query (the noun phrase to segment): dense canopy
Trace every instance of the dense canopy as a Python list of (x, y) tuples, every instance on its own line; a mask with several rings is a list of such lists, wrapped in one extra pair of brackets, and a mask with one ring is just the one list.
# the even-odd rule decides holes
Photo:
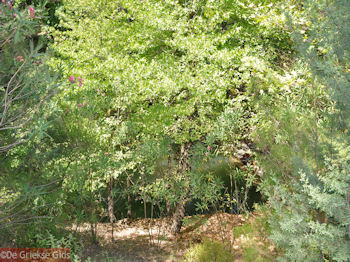
[[(292, 261), (350, 261), (350, 251), (349, 100), (350, 62), (350, 3), (345, 0), (271, 0), (267, 1), (257, 0), (55, 0), (8, 0), (0, 2), (0, 247), (69, 247), (73, 261), (145, 261)], [(139, 225), (146, 224), (148, 240), (141, 245), (154, 245), (158, 252), (156, 260), (149, 249), (141, 256), (136, 247), (127, 252), (121, 246), (125, 238), (122, 223), (131, 232), (143, 232)], [(216, 224), (221, 225), (209, 239), (206, 230)], [(187, 233), (194, 231), (199, 236), (186, 241)], [(90, 255), (91, 246), (98, 243), (100, 248)], [(134, 246), (138, 246), (137, 238), (130, 238)], [(88, 229), (88, 236), (81, 232)]]

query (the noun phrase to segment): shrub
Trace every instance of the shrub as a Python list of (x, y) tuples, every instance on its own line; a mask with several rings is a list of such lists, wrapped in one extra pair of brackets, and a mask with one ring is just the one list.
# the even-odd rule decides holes
[(218, 262), (227, 262), (235, 260), (233, 255), (227, 248), (223, 243), (218, 242), (209, 240), (205, 240), (202, 244), (197, 244), (192, 247), (186, 252), (184, 261), (187, 262), (209, 262), (213, 261)]
[(40, 36), (42, 28), (40, 15), (41, 11), (31, 6), (23, 10), (19, 10), (13, 7), (10, 1), (5, 4), (0, 4), (0, 132), (0, 153), (6, 153), (12, 148), (25, 142), (35, 134), (42, 134), (44, 128), (47, 123), (42, 119), (44, 107), (55, 89), (56, 85), (56, 76), (45, 63), (46, 59), (46, 55), (42, 51), (41, 38)]
[[(30, 164), (32, 159), (43, 159), (39, 147), (49, 125), (48, 116), (51, 113), (49, 99), (55, 91), (57, 86), (57, 74), (53, 73), (46, 63), (47, 56), (42, 47), (42, 10), (33, 5), (22, 8), (17, 8), (13, 1), (1, 1), (0, 6), (0, 164), (0, 185), (0, 236), (0, 241), (8, 245), (30, 243), (36, 232), (40, 232), (43, 227), (48, 228), (47, 223), (41, 223), (49, 218), (48, 214), (43, 211), (44, 206), (50, 206), (43, 203), (42, 198), (50, 189), (45, 185), (46, 181), (37, 172), (32, 178), (31, 174), (38, 169)], [(54, 185), (48, 181), (47, 185)]]
[(49, 232), (44, 233), (46, 234), (38, 234), (36, 235), (37, 243), (36, 242), (37, 247), (42, 248), (69, 248), (70, 250), (71, 257), (72, 261), (76, 262), (80, 261), (79, 256), (81, 252), (81, 245), (75, 237), (71, 234), (67, 235), (69, 236), (59, 238), (55, 236)]

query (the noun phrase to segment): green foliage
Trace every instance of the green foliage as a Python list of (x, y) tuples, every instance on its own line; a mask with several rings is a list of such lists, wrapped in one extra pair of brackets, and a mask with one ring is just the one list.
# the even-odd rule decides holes
[(41, 51), (42, 38), (40, 32), (42, 28), (42, 10), (39, 8), (31, 10), (27, 7), (23, 9), (15, 7), (7, 2), (0, 4), (0, 147), (0, 179), (1, 189), (0, 234), (7, 237), (0, 240), (8, 245), (33, 245), (33, 239), (36, 233), (48, 229), (54, 233), (55, 225), (51, 224), (55, 206), (53, 193), (47, 198), (47, 191), (54, 191), (55, 177), (44, 177), (39, 171), (46, 156), (41, 142), (47, 138), (47, 131), (50, 126), (50, 120), (52, 105), (48, 102), (59, 86), (58, 76), (47, 64), (47, 55)]
[(46, 103), (57, 87), (57, 76), (50, 69), (46, 63), (47, 56), (39, 52), (41, 45), (40, 37), (37, 36), (41, 29), (41, 25), (40, 16), (41, 10), (35, 10), (35, 17), (27, 16), (29, 9), (21, 10), (17, 9), (7, 4), (0, 4), (0, 11), (0, 101), (0, 139), (1, 143), (0, 148), (1, 155), (13, 147), (24, 142), (35, 135), (43, 135), (47, 126), (47, 122), (43, 115), (43, 111), (48, 109)]
[(243, 253), (243, 261), (246, 262), (254, 262), (252, 261), (261, 262), (267, 262), (272, 261), (271, 258), (267, 258), (260, 254), (259, 251), (259, 247), (255, 246), (250, 246), (252, 247), (248, 247), (244, 248)]
[(184, 257), (184, 261), (189, 262), (212, 262), (210, 261), (224, 262), (233, 261), (234, 257), (232, 253), (228, 251), (226, 246), (222, 243), (214, 241), (209, 240), (205, 240), (202, 244), (197, 244), (192, 247), (189, 248)]
[(261, 111), (259, 125), (254, 134), (261, 151), (260, 156), (264, 161), (267, 174), (264, 178), (261, 188), (269, 198), (274, 214), (271, 218), (271, 238), (285, 252), (282, 261), (349, 261), (349, 218), (350, 204), (348, 198), (349, 193), (348, 160), (349, 137), (348, 132), (349, 111), (348, 104), (345, 100), (349, 90), (349, 40), (349, 18), (346, 14), (350, 9), (348, 1), (306, 1), (300, 15), (290, 14), (291, 26), (294, 30), (293, 40), (301, 58), (296, 60), (292, 73), (280, 79), (283, 87), (276, 93), (261, 96), (256, 102), (267, 109)]
[[(336, 261), (348, 261), (350, 244), (348, 229), (350, 225), (350, 209), (348, 205), (348, 186), (350, 182), (348, 175), (349, 169), (349, 165), (347, 162), (341, 169), (335, 165), (329, 164), (327, 170), (324, 174), (320, 175), (300, 173), (300, 181), (285, 187), (279, 187), (270, 198), (272, 204), (275, 209), (275, 216), (271, 219), (274, 230), (270, 238), (285, 250), (285, 257), (290, 260), (317, 261), (322, 257)], [(293, 188), (294, 192), (290, 193), (290, 188)]]
[[(238, 167), (238, 163), (231, 161), (244, 144), (261, 149), (260, 159), (265, 163), (266, 170), (274, 169), (277, 175), (266, 176), (261, 187), (262, 191), (269, 192), (281, 176), (286, 183), (295, 170), (295, 162), (302, 157), (306, 165), (324, 167), (319, 162), (328, 146), (324, 143), (316, 159), (307, 142), (314, 133), (314, 118), (318, 118), (319, 141), (328, 141), (326, 131), (330, 124), (315, 108), (326, 111), (333, 106), (320, 79), (315, 80), (303, 62), (293, 60), (292, 40), (284, 12), (288, 10), (297, 16), (299, 11), (287, 1), (250, 1), (242, 0), (196, 1), (72, 0), (54, 1), (18, 0), (15, 7), (16, 19), (7, 5), (0, 4), (0, 47), (0, 87), (10, 83), (12, 75), (19, 69), (17, 84), (27, 86), (32, 96), (12, 104), (13, 116), (19, 111), (27, 110), (31, 113), (23, 119), (31, 119), (17, 132), (8, 131), (0, 133), (0, 140), (12, 145), (19, 137), (32, 138), (28, 143), (17, 146), (7, 153), (3, 182), (13, 174), (4, 191), (25, 186), (30, 192), (40, 181), (54, 186), (33, 194), (27, 208), (32, 208), (37, 216), (49, 216), (53, 225), (62, 222), (89, 222), (93, 224), (108, 217), (106, 205), (111, 195), (119, 200), (117, 214), (125, 213), (123, 202), (128, 196), (157, 206), (162, 215), (169, 206), (174, 207), (182, 198), (198, 200), (197, 210), (205, 210), (220, 200), (220, 194), (226, 192), (229, 206), (240, 204), (239, 212), (245, 211), (248, 192), (259, 179), (250, 164), (233, 174), (237, 195), (233, 196), (223, 189), (223, 180), (229, 180), (228, 174)], [(224, 260), (233, 258), (220, 244), (208, 242), (193, 248), (191, 255), (206, 258), (207, 252), (216, 254)], [(63, 70), (63, 78), (58, 81), (48, 69), (45, 51), (54, 51), (49, 63), (52, 68)], [(59, 94), (34, 114), (32, 108), (46, 102), (54, 83), (63, 82), (56, 90)], [(22, 228), (14, 234), (26, 231), (25, 240), (29, 242), (38, 233), (34, 222), (27, 231)], [(42, 244), (62, 241), (38, 237)], [(35, 7), (35, 18), (28, 15), (28, 5)], [(112, 178), (115, 183), (111, 191), (106, 189)], [(45, 41), (37, 36), (50, 32)], [(247, 249), (247, 258), (255, 252)], [(313, 83), (316, 89), (304, 88)], [(8, 201), (14, 205), (22, 199)], [(44, 28), (43, 23), (51, 25), (50, 29)], [(47, 49), (47, 39), (53, 40)], [(256, 155), (250, 152), (250, 162)], [(293, 157), (300, 151), (300, 158)]]
[(36, 237), (37, 247), (44, 248), (70, 248), (72, 253), (79, 253), (80, 247), (81, 246), (77, 243), (77, 239), (71, 234), (70, 233), (67, 237), (63, 237), (59, 239), (58, 240), (55, 236), (48, 232), (45, 233), (47, 234), (37, 234)]
[[(263, 237), (267, 236), (270, 230), (268, 220), (269, 215), (270, 215), (266, 206), (263, 206), (255, 205), (255, 215), (254, 219), (250, 219), (253, 221), (249, 221), (240, 226), (235, 227), (233, 231), (233, 236), (238, 239), (241, 235), (245, 235), (251, 238), (253, 238), (256, 236), (263, 236)], [(249, 220), (249, 216), (247, 216), (248, 221)]]
[(47, 231), (46, 233), (40, 233), (35, 236), (36, 242), (36, 247), (41, 248), (66, 248), (70, 249), (70, 258), (72, 262), (80, 262), (81, 251), (82, 245), (78, 241), (71, 233), (68, 235), (64, 237), (60, 238), (55, 237), (54, 235)]
[(45, 11), (45, 15), (43, 18), (43, 23), (52, 26), (56, 26), (59, 22), (59, 20), (56, 14), (56, 10), (61, 6), (62, 6), (62, 1), (60, 0), (16, 0), (14, 5), (20, 9), (23, 9), (29, 6), (39, 7), (39, 6)]
[[(100, 199), (111, 176), (122, 186), (118, 193), (125, 195), (131, 194), (138, 199), (145, 199), (153, 204), (169, 203), (173, 205), (187, 192), (191, 193), (188, 198), (203, 199), (202, 205), (198, 208), (204, 209), (217, 200), (221, 184), (218, 178), (207, 172), (206, 167), (209, 159), (218, 155), (231, 156), (241, 140), (248, 140), (256, 109), (252, 108), (250, 87), (252, 78), (259, 80), (267, 71), (276, 72), (279, 65), (275, 54), (289, 48), (289, 38), (282, 13), (278, 8), (283, 6), (279, 1), (268, 6), (259, 1), (249, 3), (245, 1), (189, 1), (183, 2), (159, 1), (106, 1), (66, 0), (58, 11), (60, 19), (59, 30), (51, 29), (55, 42), (51, 47), (55, 50), (55, 58), (51, 60), (53, 66), (63, 64), (67, 84), (70, 76), (83, 78), (81, 86), (77, 81), (62, 88), (62, 93), (57, 99), (57, 106), (61, 113), (56, 122), (58, 127), (50, 133), (58, 145), (79, 156), (78, 160), (68, 161), (66, 156), (56, 161), (69, 163), (64, 191), (69, 191), (73, 199), (74, 194), (87, 194), (78, 187), (88, 188), (94, 199)], [(190, 145), (188, 160), (190, 172), (179, 172), (180, 150), (183, 145)], [(132, 181), (132, 187), (126, 188), (126, 177)], [(208, 145), (214, 147), (210, 152), (204, 150)], [(101, 202), (96, 204), (102, 209)]]
[(271, 242), (267, 238), (270, 233), (270, 229), (269, 220), (270, 212), (267, 206), (260, 206), (256, 205), (255, 208), (254, 217), (249, 217), (246, 222), (242, 225), (234, 227), (233, 231), (233, 235), (235, 239), (239, 239), (240, 247), (242, 250), (242, 259), (247, 262), (254, 261), (275, 261), (276, 253), (272, 250), (273, 246)]

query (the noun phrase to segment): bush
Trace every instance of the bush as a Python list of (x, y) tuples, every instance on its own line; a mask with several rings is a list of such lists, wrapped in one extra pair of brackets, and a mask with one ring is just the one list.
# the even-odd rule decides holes
[(275, 210), (275, 215), (271, 217), (271, 223), (272, 229), (271, 239), (280, 247), (284, 249), (284, 257), (290, 261), (319, 261), (326, 259), (333, 261), (350, 261), (350, 242), (349, 238), (350, 218), (350, 209), (348, 205), (349, 193), (348, 194), (350, 180), (349, 176), (350, 166), (348, 162), (344, 162), (340, 168), (330, 162), (326, 172), (322, 174), (316, 174), (300, 173), (300, 181), (294, 183), (289, 186), (295, 191), (290, 195), (290, 187), (279, 188), (275, 191), (276, 197), (271, 199), (272, 206)]
[(45, 106), (56, 89), (57, 81), (56, 83), (57, 75), (52, 72), (46, 63), (47, 55), (41, 51), (42, 45), (42, 32), (41, 10), (35, 8), (31, 6), (23, 10), (12, 7), (11, 1), (0, 5), (0, 114), (0, 153), (6, 153), (12, 148), (25, 142), (34, 135), (43, 134), (46, 122), (42, 119)]
[(235, 260), (233, 255), (227, 248), (224, 244), (219, 242), (207, 240), (206, 240), (201, 244), (197, 244), (192, 247), (186, 252), (184, 261), (187, 262), (208, 262), (212, 261), (219, 262), (227, 262)]
[(44, 203), (43, 197), (48, 191), (53, 192), (51, 178), (46, 179), (40, 176), (36, 171), (40, 169), (32, 165), (35, 160), (41, 159), (37, 163), (43, 159), (43, 150), (39, 149), (40, 143), (47, 135), (46, 131), (49, 125), (48, 117), (51, 113), (49, 100), (56, 91), (58, 85), (57, 76), (46, 63), (48, 57), (43, 49), (42, 10), (33, 5), (22, 8), (17, 8), (13, 1), (1, 1), (0, 6), (0, 164), (0, 199), (0, 242), (9, 245), (30, 245), (35, 234), (43, 229), (51, 228), (47, 221), (52, 217), (43, 209), (54, 205)]
[(76, 262), (80, 261), (79, 255), (77, 255), (81, 253), (81, 245), (75, 237), (71, 234), (67, 235), (69, 236), (59, 238), (55, 236), (49, 232), (44, 233), (46, 234), (38, 234), (36, 235), (37, 243), (38, 244), (36, 244), (38, 248), (69, 248), (70, 250), (71, 257), (72, 261)]

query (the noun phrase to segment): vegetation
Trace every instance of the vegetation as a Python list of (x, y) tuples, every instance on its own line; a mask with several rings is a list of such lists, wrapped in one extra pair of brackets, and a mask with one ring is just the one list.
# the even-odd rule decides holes
[[(245, 261), (350, 261), (350, 178), (349, 147), (350, 15), (350, 4), (345, 0), (269, 0), (180, 0), (176, 1), (92, 0), (63, 0), (57, 1), (25, 0), (13, 1), (7, 0), (0, 3), (0, 246), (65, 247), (71, 248), (75, 261), (89, 261), (83, 251), (88, 242), (79, 229), (89, 226), (90, 242), (102, 243), (99, 232), (102, 222), (110, 225), (109, 242), (118, 236), (121, 222), (142, 218), (147, 221), (150, 244), (184, 236), (188, 231), (211, 226), (205, 216), (185, 217), (189, 215), (230, 213), (235, 220), (231, 229), (224, 220), (218, 222), (222, 227), (217, 234), (222, 241), (202, 238), (181, 254), (186, 261), (231, 261), (239, 258)], [(166, 220), (165, 226), (154, 227), (155, 219)], [(242, 215), (247, 217), (242, 224), (237, 222)], [(106, 249), (106, 260), (114, 260)], [(152, 237), (158, 231), (157, 242)]]
[(189, 262), (196, 261), (200, 262), (211, 261), (216, 261), (220, 262), (231, 261), (234, 259), (233, 255), (228, 251), (227, 251), (225, 247), (222, 243), (218, 242), (214, 242), (209, 240), (205, 240), (202, 244), (198, 244), (193, 247), (189, 250), (187, 252), (185, 256), (185, 260), (183, 261)]

